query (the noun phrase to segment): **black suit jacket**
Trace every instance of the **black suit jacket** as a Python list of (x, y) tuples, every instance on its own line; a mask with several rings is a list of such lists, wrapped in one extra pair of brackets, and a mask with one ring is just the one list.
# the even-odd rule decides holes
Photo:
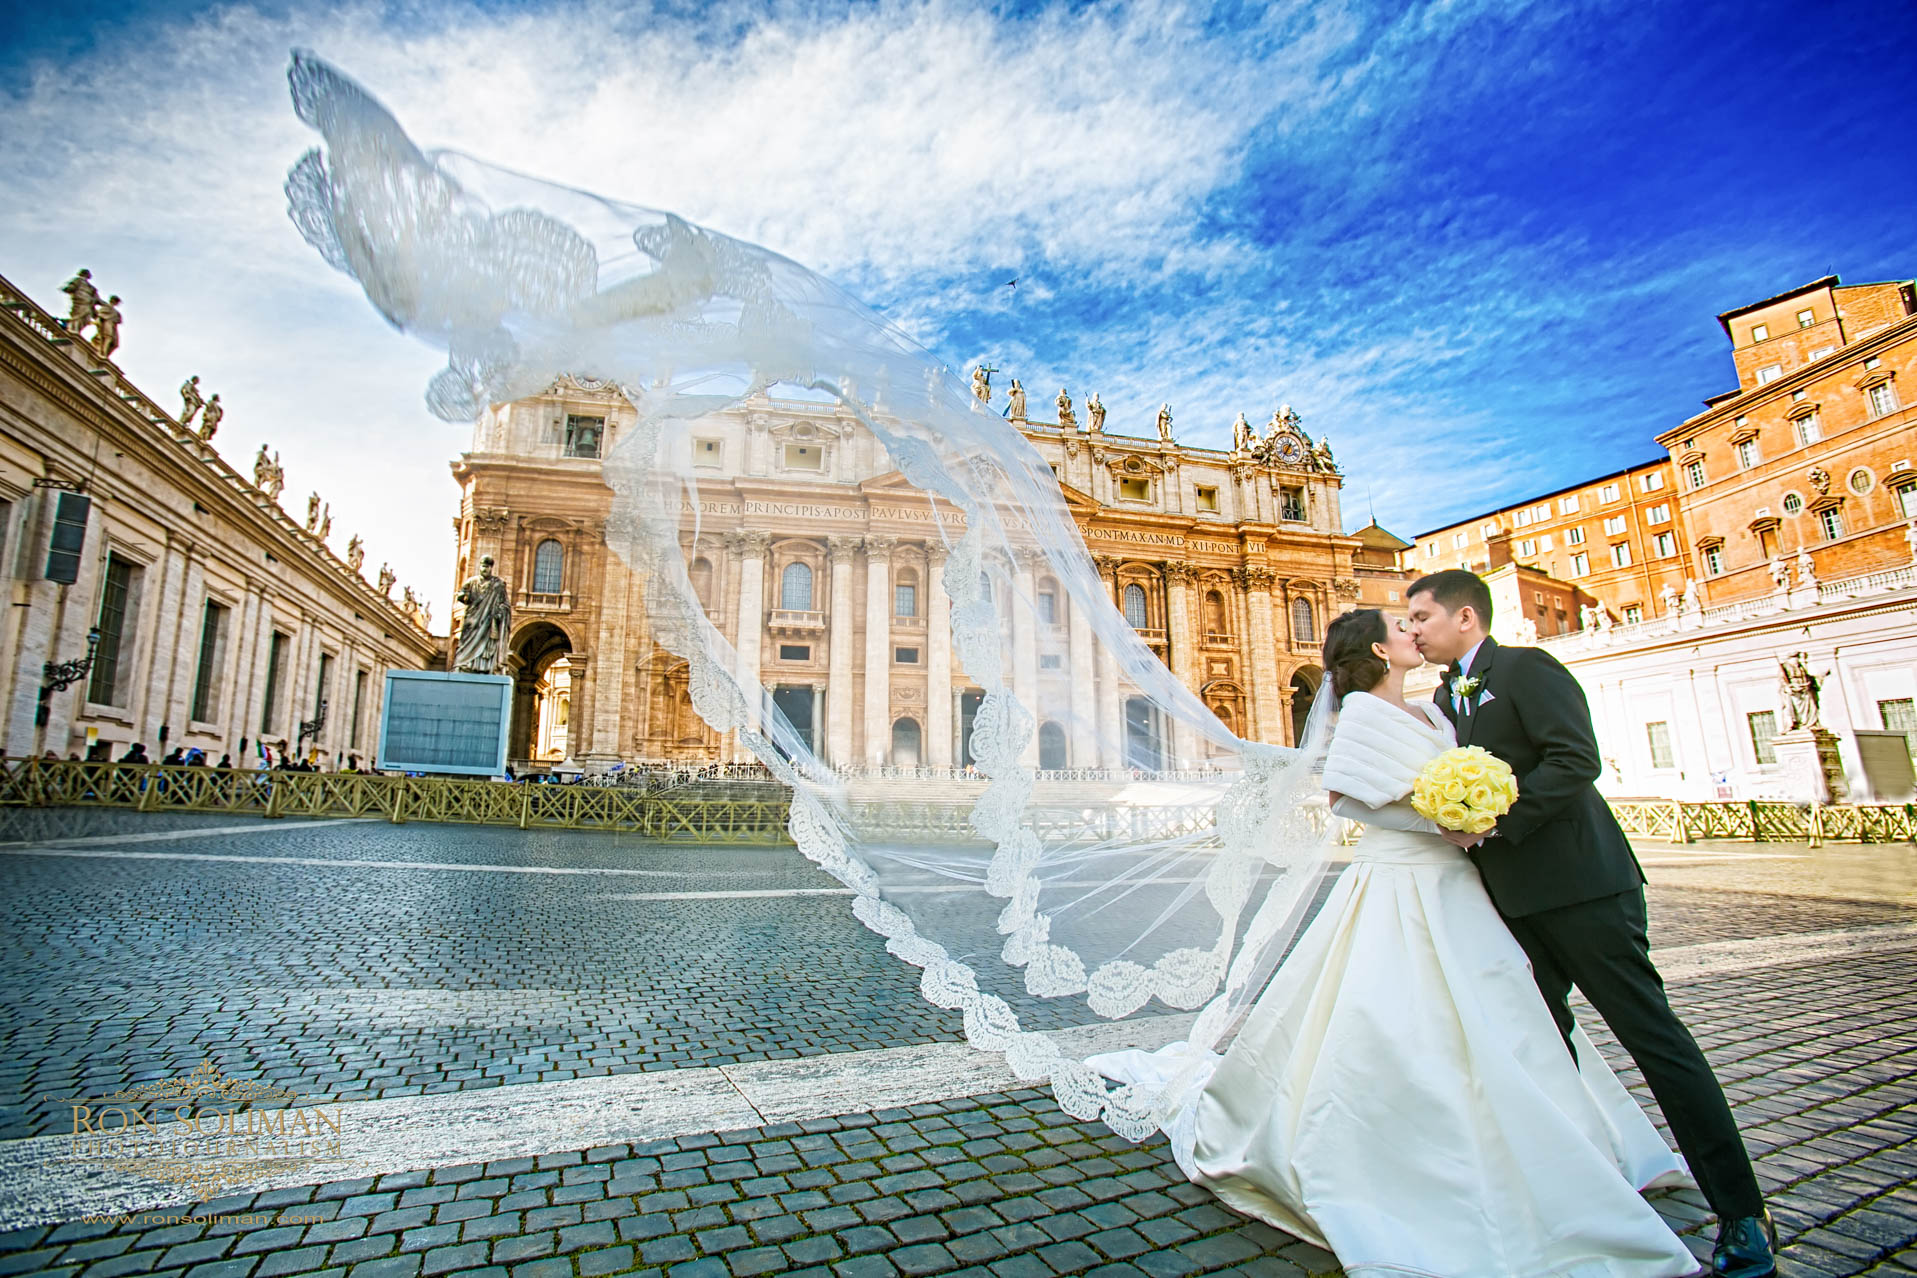
[(1517, 777), (1520, 798), (1498, 824), (1499, 835), (1480, 844), (1470, 852), (1500, 913), (1515, 918), (1637, 889), (1645, 880), (1630, 844), (1593, 783), (1602, 768), (1587, 701), (1579, 684), (1561, 663), (1540, 648), (1504, 647), (1488, 636), (1477, 652), (1469, 673), (1481, 679), (1463, 714), (1454, 711), (1449, 687), (1455, 671), (1448, 668), (1434, 699), (1456, 728), (1459, 744), (1480, 746), (1509, 764)]

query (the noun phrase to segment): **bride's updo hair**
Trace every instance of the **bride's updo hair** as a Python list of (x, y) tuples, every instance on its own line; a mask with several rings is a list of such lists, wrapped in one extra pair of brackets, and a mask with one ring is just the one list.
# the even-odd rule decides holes
[(1384, 613), (1378, 609), (1358, 609), (1340, 615), (1328, 625), (1323, 650), (1323, 663), (1327, 681), (1335, 698), (1340, 702), (1350, 691), (1371, 689), (1388, 673), (1388, 663), (1371, 650), (1373, 645), (1387, 643), (1388, 634)]

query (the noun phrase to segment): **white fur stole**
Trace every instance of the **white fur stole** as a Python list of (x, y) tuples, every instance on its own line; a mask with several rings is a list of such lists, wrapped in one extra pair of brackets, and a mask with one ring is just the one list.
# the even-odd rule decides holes
[(1407, 796), (1424, 765), (1451, 744), (1448, 730), (1441, 739), (1435, 722), (1424, 728), (1399, 708), (1368, 692), (1354, 691), (1343, 699), (1321, 775), (1325, 789), (1348, 795), (1375, 809)]

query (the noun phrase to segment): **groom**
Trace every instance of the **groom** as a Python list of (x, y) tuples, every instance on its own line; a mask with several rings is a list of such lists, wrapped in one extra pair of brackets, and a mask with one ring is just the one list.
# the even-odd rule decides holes
[(1667, 1003), (1661, 978), (1649, 956), (1642, 872), (1625, 836), (1592, 783), (1601, 772), (1596, 740), (1584, 692), (1564, 666), (1541, 648), (1501, 647), (1489, 634), (1493, 606), (1487, 583), (1467, 570), (1443, 570), (1414, 581), (1407, 598), (1411, 633), (1425, 658), (1448, 665), (1434, 699), (1456, 727), (1459, 744), (1481, 746), (1513, 767), (1520, 798), (1485, 836), (1446, 833), (1456, 845), (1470, 849), (1494, 903), (1531, 961), (1535, 979), (1568, 1042), (1574, 1024), (1567, 997), (1575, 984), (1638, 1064), (1703, 1192), (1721, 1222), (1711, 1273), (1729, 1278), (1767, 1278), (1775, 1273), (1768, 1214), (1729, 1106), (1701, 1050)]

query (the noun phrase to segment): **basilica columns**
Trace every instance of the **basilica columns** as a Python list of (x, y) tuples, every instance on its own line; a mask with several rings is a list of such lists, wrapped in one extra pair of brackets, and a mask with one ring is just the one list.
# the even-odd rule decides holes
[(1041, 557), (1038, 551), (1020, 550), (1014, 553), (1015, 593), (1011, 608), (1013, 635), (1013, 669), (1012, 690), (1032, 717), (1032, 734), (1021, 752), (1018, 762), (1020, 767), (1036, 767), (1039, 759), (1038, 732), (1041, 704), (1038, 677), (1036, 590), (1034, 579), (1034, 564)]
[(1100, 762), (1097, 756), (1098, 736), (1096, 718), (1097, 676), (1091, 630), (1086, 607), (1075, 597), (1064, 601), (1068, 610), (1068, 661), (1069, 665), (1071, 725), (1068, 765), (1072, 767), (1097, 767)]
[(1275, 744), (1284, 743), (1288, 726), (1280, 708), (1280, 665), (1275, 648), (1271, 591), (1276, 575), (1263, 565), (1248, 565), (1240, 570), (1246, 593), (1246, 610), (1248, 615), (1249, 671), (1255, 727), (1246, 733), (1248, 738)]
[[(1192, 583), (1196, 577), (1196, 570), (1190, 562), (1173, 561), (1166, 564), (1164, 570), (1167, 594), (1167, 643), (1170, 667), (1177, 681), (1197, 696), (1198, 676), (1194, 661), (1196, 648), (1190, 600)], [(1182, 717), (1166, 716), (1171, 719), (1171, 768), (1195, 767), (1197, 740), (1194, 727)]]
[(890, 761), (890, 675), (891, 659), (890, 630), (893, 607), (890, 588), (890, 557), (897, 538), (869, 534), (864, 540), (867, 562), (864, 675), (864, 763), (879, 766)]
[(835, 765), (854, 762), (853, 731), (853, 581), (855, 557), (862, 541), (857, 536), (833, 536), (827, 539), (830, 558), (829, 667), (826, 700), (827, 734), (826, 762)]
[[(1097, 647), (1097, 693), (1099, 738), (1106, 753), (1103, 758), (1088, 762), (1088, 766), (1123, 767), (1126, 761), (1124, 755), (1125, 737), (1116, 658), (1111, 645), (1102, 643)], [(1098, 555), (1095, 560), (1101, 580), (1111, 598), (1114, 607), (1118, 607), (1116, 573), (1120, 561), (1112, 556)]]
[(928, 606), (928, 654), (926, 763), (938, 767), (949, 767), (954, 763), (953, 750), (952, 644), (950, 602), (943, 583), (943, 573), (947, 558), (946, 552), (938, 546), (928, 546), (923, 587)]
[[(742, 727), (753, 732), (763, 731), (761, 716), (764, 693), (760, 687), (764, 625), (765, 560), (771, 536), (763, 531), (736, 531), (727, 535), (726, 544), (735, 557), (738, 573), (738, 618), (735, 631), (736, 677), (745, 697), (746, 713)], [(746, 762), (754, 757), (750, 750), (740, 749), (737, 758)]]

